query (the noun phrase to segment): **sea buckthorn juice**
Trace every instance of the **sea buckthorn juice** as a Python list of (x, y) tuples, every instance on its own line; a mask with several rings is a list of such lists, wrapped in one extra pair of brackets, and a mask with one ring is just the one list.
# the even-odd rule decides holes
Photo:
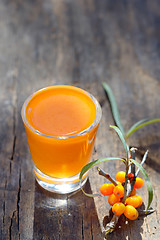
[[(79, 181), (79, 174), (83, 166), (87, 164), (90, 160), (96, 135), (101, 117), (101, 109), (99, 104), (93, 96), (87, 92), (77, 87), (65, 85), (57, 85), (53, 86), (47, 87), (36, 92), (27, 99), (23, 105), (21, 113), (25, 128), (29, 147), (32, 159), (35, 176), (39, 184), (44, 188), (50, 191), (60, 193), (68, 193), (76, 190), (80, 188)], [(86, 175), (81, 183), (84, 184), (86, 180)]]

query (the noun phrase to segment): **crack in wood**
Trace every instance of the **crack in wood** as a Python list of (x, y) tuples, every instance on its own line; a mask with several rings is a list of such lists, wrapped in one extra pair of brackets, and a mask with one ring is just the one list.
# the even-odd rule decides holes
[(9, 230), (9, 240), (12, 240), (12, 232), (13, 220), (15, 217), (16, 210), (14, 211), (13, 212), (10, 223)]
[(13, 160), (14, 158), (15, 151), (16, 141), (16, 119), (17, 105), (17, 98), (16, 96), (15, 105), (13, 109), (13, 137), (14, 135), (13, 142), (13, 146), (11, 155), (10, 160)]
[(13, 134), (14, 138), (13, 139), (13, 146), (10, 160), (13, 160), (14, 158), (15, 151), (16, 139), (16, 124), (17, 120), (16, 117), (18, 101), (17, 86), (17, 80), (18, 72), (17, 68), (15, 69), (10, 73), (10, 77), (13, 83), (13, 93), (14, 91), (13, 100), (13, 105), (14, 103), (13, 108)]
[[(3, 205), (3, 223), (4, 225), (5, 213), (5, 201), (4, 199)], [(5, 192), (4, 194), (4, 198), (5, 198)]]
[(19, 212), (20, 208), (20, 201), (21, 187), (21, 169), (20, 167), (19, 180), (19, 187), (17, 197), (17, 221), (18, 223), (17, 224), (19, 236), (19, 240), (20, 238), (20, 227), (19, 229), (20, 221), (20, 215), (19, 217), (20, 210)]
[(16, 90), (17, 82), (17, 74), (16, 76), (13, 72), (12, 76), (11, 76), (15, 83), (14, 84), (14, 88), (15, 92), (14, 99), (13, 114), (13, 139), (12, 150), (10, 160), (11, 160), (10, 165), (10, 175), (11, 173), (12, 167), (12, 163), (11, 163), (14, 159), (15, 154), (16, 142), (16, 122), (17, 118), (16, 120), (17, 106), (18, 99), (17, 94), (17, 88)]
[(5, 205), (6, 193), (7, 179), (5, 182), (4, 195), (3, 208), (3, 225), (5, 222), (5, 215), (6, 209)]
[(14, 158), (15, 153), (16, 139), (16, 135), (14, 135), (13, 145), (12, 152), (10, 160), (12, 161)]
[(12, 152), (10, 160), (10, 173), (11, 175), (12, 167), (12, 162), (14, 158), (15, 152), (16, 140), (16, 136), (14, 136), (13, 145)]
[(9, 231), (9, 240), (15, 239), (15, 236), (13, 235), (16, 235), (16, 239), (18, 240), (18, 239), (20, 240), (21, 239), (20, 234), (20, 202), (21, 186), (21, 170), (20, 168), (19, 177), (19, 185), (17, 195), (17, 203), (16, 208), (13, 212), (12, 216), (10, 220)]
[(83, 214), (82, 217), (82, 240), (84, 240), (84, 227)]

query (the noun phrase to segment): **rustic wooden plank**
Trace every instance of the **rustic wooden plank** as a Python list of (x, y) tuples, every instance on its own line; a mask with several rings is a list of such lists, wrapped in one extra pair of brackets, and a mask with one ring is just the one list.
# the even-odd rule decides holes
[[(100, 1), (89, 0), (85, 1), (61, 0), (11, 1), (0, 2), (0, 25), (1, 29), (0, 50), (0, 71), (1, 75), (0, 102), (1, 113), (0, 118), (0, 161), (1, 165), (0, 178), (0, 213), (1, 217), (0, 224), (0, 239), (102, 239), (100, 228), (102, 228), (104, 215), (108, 214), (109, 208), (106, 198), (100, 198), (91, 199), (86, 197), (80, 192), (72, 196), (62, 197), (45, 192), (36, 184), (32, 172), (30, 156), (20, 115), (20, 110), (23, 102), (27, 96), (36, 90), (45, 86), (58, 83), (71, 84), (84, 88), (96, 96), (102, 105), (103, 115), (96, 142), (93, 158), (109, 156), (123, 156), (123, 150), (117, 137), (109, 128), (109, 124), (114, 124), (107, 99), (101, 85), (102, 80), (108, 82), (114, 91), (118, 104), (122, 121), (126, 129), (136, 121), (146, 117), (158, 116), (160, 103), (159, 94), (160, 90), (159, 77), (160, 66), (159, 49), (160, 34), (159, 29), (159, 22), (160, 14), (158, 1)], [(136, 221), (122, 227), (108, 237), (108, 239), (135, 239), (159, 239), (159, 196), (160, 192), (159, 185), (160, 176), (159, 155), (160, 149), (159, 124), (155, 124), (134, 134), (129, 143), (140, 147), (140, 155), (149, 147), (150, 152), (149, 157), (145, 165), (153, 183), (155, 195), (152, 205), (156, 212), (146, 218), (141, 217)], [(90, 173), (89, 181), (85, 187), (87, 192), (98, 192), (100, 184), (106, 181), (97, 175), (96, 169), (92, 169)], [(102, 168), (114, 175), (123, 165), (117, 162), (101, 164)], [(146, 196), (143, 197), (146, 203)]]

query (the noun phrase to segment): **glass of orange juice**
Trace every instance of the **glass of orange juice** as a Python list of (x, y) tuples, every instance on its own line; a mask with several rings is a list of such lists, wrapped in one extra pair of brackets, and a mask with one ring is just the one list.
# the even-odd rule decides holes
[[(100, 105), (96, 99), (90, 94), (84, 90), (73, 86), (63, 85), (54, 85), (42, 89), (29, 96), (23, 105), (21, 113), (25, 128), (29, 147), (33, 163), (33, 167), (36, 179), (43, 188), (53, 192), (64, 194), (78, 190), (80, 188), (79, 181), (79, 174), (83, 166), (87, 164), (90, 161), (96, 135), (102, 114)], [(82, 184), (86, 183), (87, 173), (82, 180)]]

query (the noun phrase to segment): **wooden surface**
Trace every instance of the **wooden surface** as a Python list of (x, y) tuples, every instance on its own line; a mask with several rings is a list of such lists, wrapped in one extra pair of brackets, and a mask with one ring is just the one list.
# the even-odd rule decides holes
[[(29, 0), (25, 1), (19, 0), (0, 0), (0, 7), (0, 152), (0, 239), (5, 240), (41, 240), (96, 240), (103, 239), (102, 233), (103, 217), (108, 214), (110, 208), (105, 198), (87, 198), (81, 191), (73, 195), (61, 196), (42, 190), (35, 181), (32, 172), (30, 156), (23, 125), (20, 114), (22, 104), (31, 93), (45, 86), (56, 84), (71, 84), (82, 88), (92, 93), (99, 101), (102, 107), (103, 115), (97, 138), (92, 159), (110, 156), (123, 156), (123, 149), (116, 135), (109, 129), (109, 125), (114, 123), (107, 98), (101, 84), (104, 80), (110, 85), (116, 97), (123, 125), (127, 129), (135, 122), (147, 117), (160, 117), (160, 5), (158, 0), (151, 1), (101, 0)], [(160, 124), (155, 124), (141, 129), (131, 137), (129, 144), (140, 148), (140, 155), (149, 148), (149, 156), (144, 167), (148, 173), (152, 182), (154, 190), (154, 197), (152, 205), (156, 212), (146, 217), (139, 217), (137, 221), (126, 224), (120, 223), (121, 228), (107, 237), (112, 240), (125, 239), (147, 240), (152, 239), (156, 240), (160, 238), (160, 133)], [(97, 174), (96, 169), (92, 169), (84, 189), (88, 192), (97, 192), (104, 179)], [(118, 162), (101, 164), (101, 168), (114, 175), (120, 169), (125, 167)], [(146, 204), (147, 201), (146, 186), (141, 193)]]

